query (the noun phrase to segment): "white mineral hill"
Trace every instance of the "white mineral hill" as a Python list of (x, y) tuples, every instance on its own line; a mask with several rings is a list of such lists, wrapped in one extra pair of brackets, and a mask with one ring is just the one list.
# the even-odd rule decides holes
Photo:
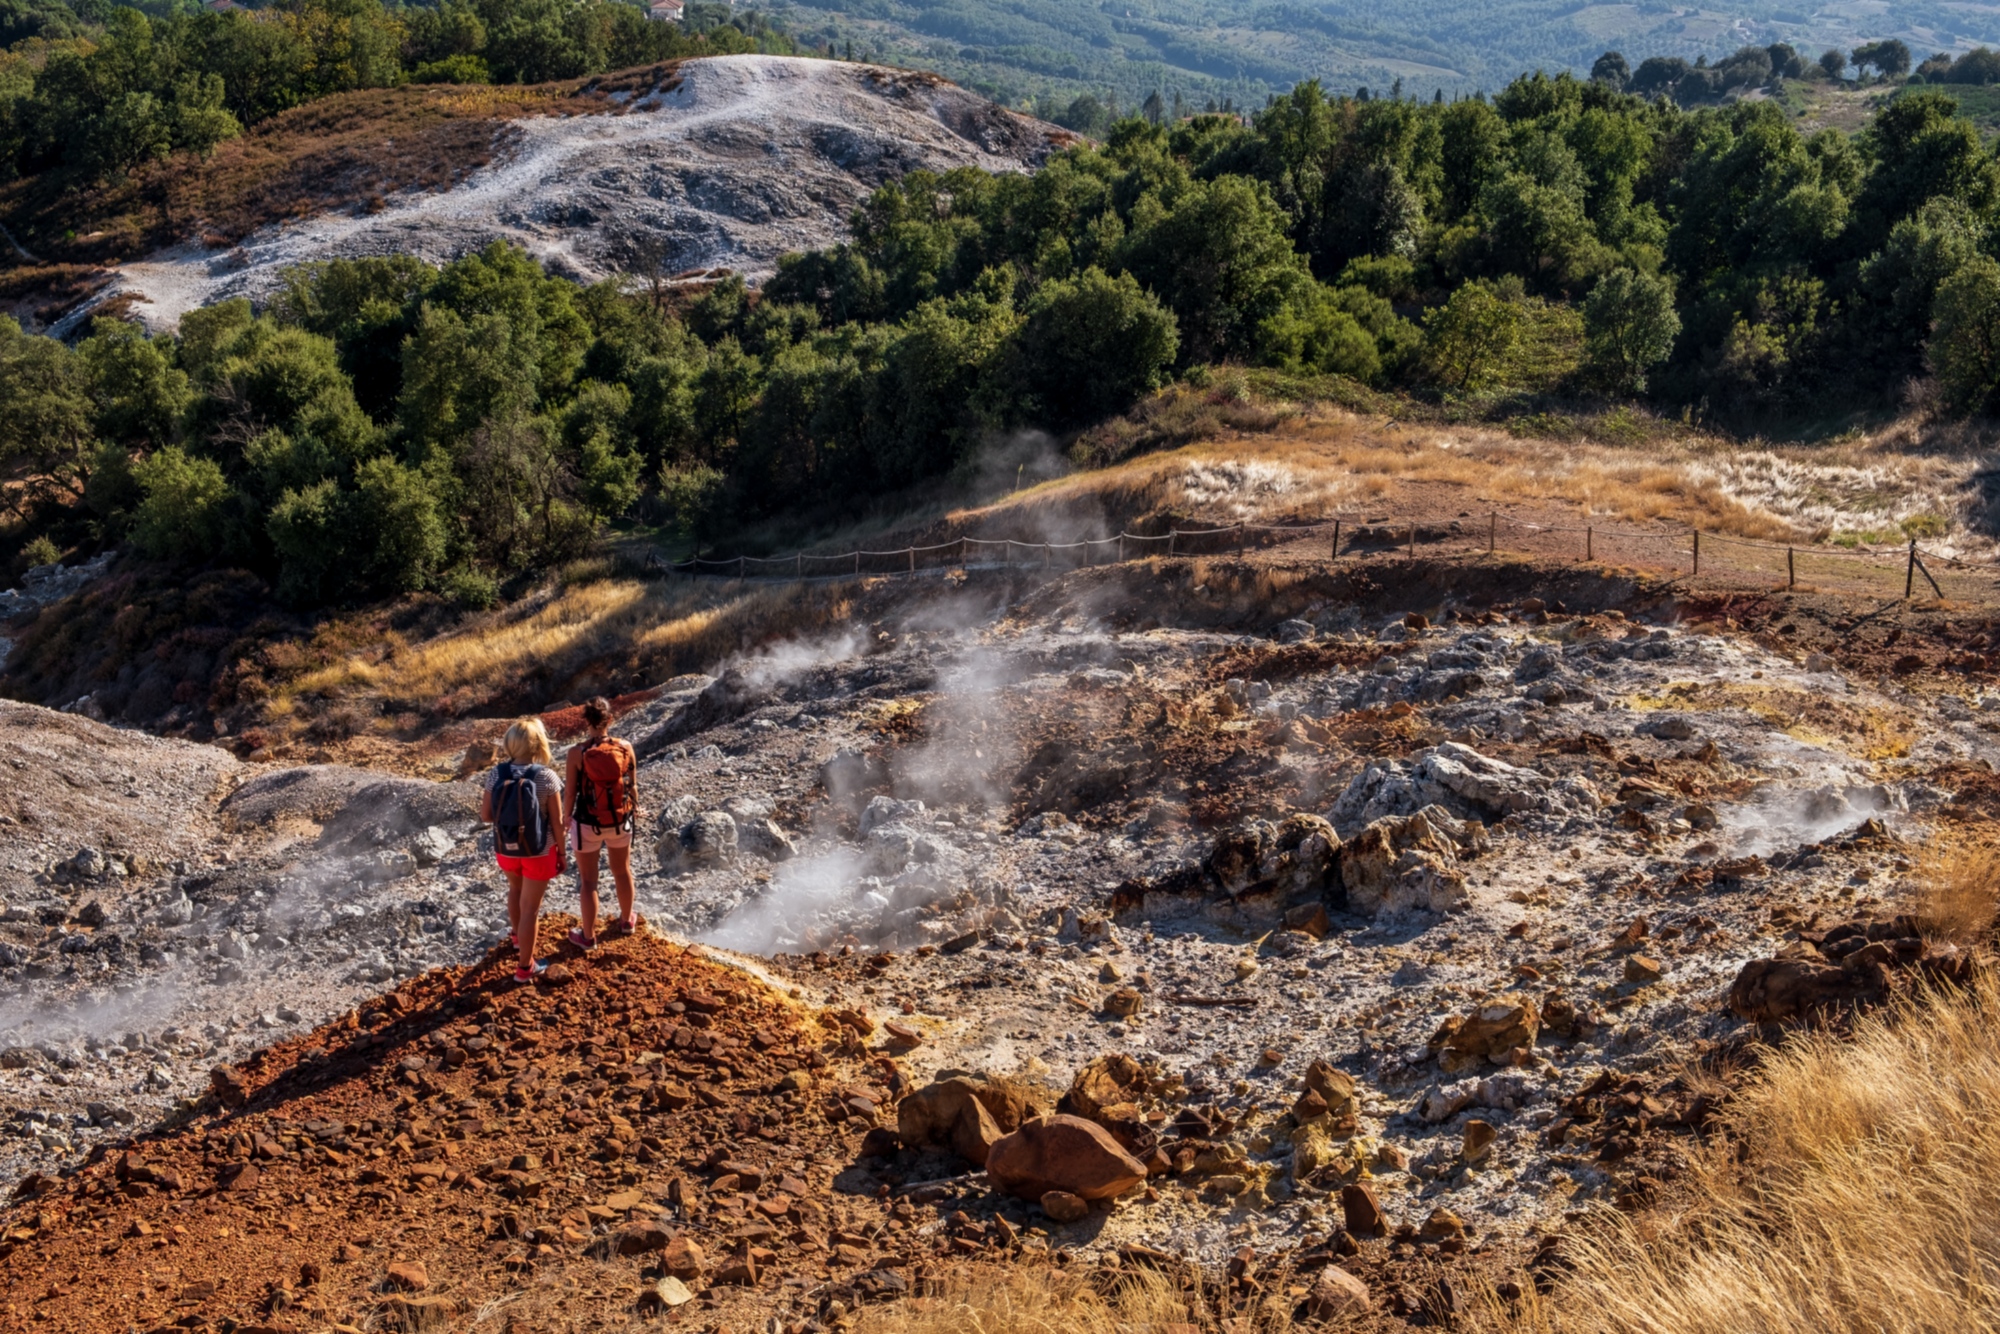
[(917, 169), (1032, 170), (1074, 136), (930, 76), (860, 64), (743, 54), (682, 62), (663, 86), (629, 100), (619, 113), (551, 116), (513, 122), (507, 152), (448, 192), (403, 192), (378, 213), (334, 212), (263, 229), (232, 249), (184, 245), (124, 266), (93, 306), (123, 293), (138, 296), (133, 315), (155, 329), (171, 329), (185, 311), (239, 294), (256, 300), (272, 291), (289, 266), (334, 258), (409, 253), (442, 263), (499, 238), (518, 243), (558, 270), (585, 282), (649, 266), (674, 272), (726, 266), (754, 279), (772, 272), (780, 255), (842, 241), (851, 211), (879, 185)]

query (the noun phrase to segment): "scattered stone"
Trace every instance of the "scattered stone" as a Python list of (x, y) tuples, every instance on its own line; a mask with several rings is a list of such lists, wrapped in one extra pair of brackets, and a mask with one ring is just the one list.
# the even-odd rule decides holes
[(419, 832), (411, 841), (409, 852), (419, 867), (431, 867), (437, 865), (450, 855), (456, 843), (449, 833), (441, 827), (432, 824)]
[(1498, 1131), (1494, 1126), (1484, 1120), (1472, 1119), (1464, 1127), (1460, 1157), (1468, 1164), (1475, 1164), (1484, 1160), (1490, 1153), (1498, 1137)]
[(738, 832), (734, 819), (722, 811), (708, 811), (697, 815), (677, 829), (662, 836), (655, 845), (655, 852), (662, 869), (671, 872), (734, 866), (738, 855)]
[(228, 1066), (216, 1066), (210, 1073), (212, 1090), (224, 1107), (233, 1108), (242, 1106), (248, 1100), (248, 1087), (240, 1072)]
[(1110, 1016), (1120, 1018), (1129, 1018), (1139, 1013), (1142, 1003), (1141, 993), (1131, 987), (1124, 987), (1113, 991), (1104, 998), (1102, 1005), (1103, 1012)]
[(694, 1294), (681, 1279), (669, 1275), (658, 1280), (651, 1291), (657, 1305), (664, 1309), (676, 1309), (694, 1300)]
[(797, 847), (790, 837), (769, 818), (752, 818), (738, 822), (738, 843), (741, 851), (775, 862), (789, 861), (797, 856)]
[(1539, 1030), (1540, 1018), (1534, 1001), (1524, 996), (1507, 993), (1481, 1005), (1469, 1015), (1449, 1017), (1432, 1036), (1427, 1045), (1443, 1072), (1452, 1074), (1471, 1069), (1484, 1060), (1517, 1064), (1517, 1055), (1533, 1047)]
[(1039, 1202), (1045, 1214), (1053, 1221), (1064, 1224), (1080, 1221), (1089, 1213), (1089, 1203), (1079, 1196), (1065, 1191), (1051, 1190), (1041, 1195)]
[(1561, 816), (1588, 815), (1600, 809), (1604, 801), (1593, 785), (1579, 776), (1551, 779), (1532, 769), (1517, 767), (1489, 757), (1459, 742), (1446, 742), (1410, 760), (1374, 760), (1350, 782), (1327, 815), (1337, 830), (1358, 830), (1384, 817), (1411, 815), (1436, 804), (1458, 818), (1487, 820), (1517, 813), (1538, 813)]
[(876, 830), (891, 825), (921, 823), (927, 815), (925, 804), (917, 800), (901, 800), (885, 795), (877, 795), (870, 800), (860, 816), (857, 832), (858, 837), (864, 840)]
[(1143, 1163), (1122, 1149), (1103, 1127), (1075, 1116), (1062, 1114), (1030, 1122), (994, 1143), (985, 1164), (989, 1179), (997, 1191), (1035, 1202), (1050, 1191), (1064, 1191), (1090, 1201), (1114, 1198), (1144, 1184), (1148, 1173)]
[(1433, 1210), (1420, 1227), (1418, 1234), (1420, 1241), (1437, 1242), (1449, 1239), (1463, 1239), (1466, 1234), (1466, 1227), (1462, 1219), (1447, 1207), (1439, 1206)]
[(1357, 1237), (1380, 1237), (1386, 1234), (1387, 1224), (1373, 1188), (1365, 1182), (1355, 1182), (1342, 1187), (1341, 1198), (1345, 1230)]
[(1643, 954), (1632, 954), (1625, 958), (1623, 968), (1623, 978), (1625, 982), (1637, 985), (1647, 985), (1660, 981), (1664, 975), (1663, 965), (1656, 958)]
[(852, 750), (843, 750), (824, 763), (819, 770), (819, 781), (831, 799), (840, 805), (859, 806), (861, 797), (872, 791), (888, 785), (890, 778), (887, 763), (879, 757)]
[(1312, 641), (1317, 635), (1317, 629), (1309, 622), (1297, 619), (1280, 622), (1273, 630), (1273, 637), (1281, 644), (1294, 644)]
[(412, 1260), (390, 1264), (387, 1273), (388, 1283), (394, 1288), (408, 1292), (422, 1292), (429, 1287), (429, 1279), (425, 1265), (420, 1261)]
[(981, 1083), (960, 1075), (938, 1081), (914, 1092), (897, 1106), (898, 1132), (904, 1145), (911, 1147), (932, 1146), (947, 1148), (976, 1167), (986, 1166), (992, 1148), (1004, 1133), (980, 1097)]
[(1366, 1313), (1372, 1308), (1372, 1296), (1366, 1283), (1339, 1266), (1328, 1266), (1319, 1273), (1306, 1299), (1305, 1312), (1308, 1318), (1321, 1321), (1343, 1320)]
[(1415, 909), (1439, 913), (1457, 911), (1470, 902), (1460, 862), (1486, 850), (1488, 842), (1484, 827), (1475, 821), (1460, 821), (1442, 806), (1431, 805), (1406, 817), (1388, 816), (1371, 823), (1343, 847), (1339, 865), (1348, 909), (1367, 915), (1403, 913)]
[(671, 1239), (664, 1248), (660, 1263), (670, 1276), (685, 1280), (699, 1277), (706, 1267), (706, 1256), (702, 1248), (694, 1241), (682, 1234)]
[(1688, 740), (1698, 735), (1694, 721), (1681, 714), (1665, 713), (1651, 717), (1634, 728), (1636, 734), (1671, 740)]

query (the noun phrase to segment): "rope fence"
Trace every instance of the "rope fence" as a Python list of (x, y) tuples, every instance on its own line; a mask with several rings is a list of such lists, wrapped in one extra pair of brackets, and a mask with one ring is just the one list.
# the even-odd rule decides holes
[(945, 542), (886, 550), (858, 548), (838, 553), (797, 552), (780, 556), (695, 557), (675, 563), (649, 556), (649, 564), (676, 574), (792, 579), (908, 574), (938, 568), (1038, 568), (1052, 572), (1159, 557), (1242, 555), (1251, 550), (1310, 544), (1330, 559), (1429, 554), (1498, 554), (1520, 535), (1535, 537), (1540, 556), (1571, 554), (1579, 561), (1636, 567), (1764, 588), (1879, 592), (1909, 598), (1926, 586), (1939, 599), (1993, 600), (2000, 589), (2000, 564), (1923, 551), (1915, 539), (1893, 548), (1859, 544), (1851, 548), (1775, 543), (1688, 528), (1637, 529), (1617, 526), (1535, 524), (1494, 513), (1439, 522), (1383, 517), (1334, 516), (1313, 522), (1171, 529), (1162, 534), (1128, 532), (1064, 541), (962, 536)]

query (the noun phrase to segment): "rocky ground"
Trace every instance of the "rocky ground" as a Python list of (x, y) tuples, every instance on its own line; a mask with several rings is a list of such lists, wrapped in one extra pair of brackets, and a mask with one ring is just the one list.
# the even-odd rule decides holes
[[(1545, 1262), (1564, 1215), (1593, 1202), (1636, 1208), (1673, 1178), (1682, 1139), (1726, 1099), (1728, 1059), (1768, 1025), (1964, 968), (1900, 919), (1918, 845), (1937, 824), (1989, 816), (1999, 711), (1957, 643), (1911, 631), (1900, 676), (1841, 653), (1832, 606), (1750, 614), (1635, 580), (1565, 572), (1505, 591), (1475, 579), (1272, 577), (1217, 560), (1079, 572), (1040, 583), (997, 573), (924, 586), (839, 637), (770, 648), (666, 685), (618, 723), (644, 759), (640, 907), (653, 930), (745, 967), (727, 982), (761, 1018), (738, 1035), (760, 1058), (719, 1061), (706, 1026), (681, 1019), (721, 974), (649, 937), (566, 963), (569, 985), (518, 999), (499, 986), (500, 886), (471, 818), (474, 789), (324, 765), (285, 769), (16, 705), (0, 718), (0, 747), (14, 768), (65, 779), (17, 786), (0, 960), (0, 1112), (18, 1204), (3, 1243), (38, 1256), (0, 1299), (68, 1329), (147, 1327), (176, 1313), (304, 1330), (335, 1320), (413, 1329), (415, 1289), (384, 1266), (425, 1260), (456, 1311), (585, 1281), (594, 1299), (564, 1329), (679, 1301), (712, 1324), (748, 1302), (806, 1329), (966, 1256), (1101, 1253), (1120, 1263), (1265, 1266), (1303, 1313), (1426, 1322), (1464, 1296), (1463, 1269)], [(361, 1207), (390, 1220), (389, 1241), (339, 1261), (309, 1215)], [(120, 1244), (147, 1261), (127, 1307), (109, 1301), (84, 1256)], [(713, 1261), (678, 1269), (619, 1231), (653, 1220)], [(174, 1163), (167, 1185), (134, 1176), (113, 1146), (159, 1122), (140, 1158)], [(656, 1092), (690, 1050), (724, 1100)], [(773, 1110), (733, 1113), (684, 1147), (680, 1116), (726, 1112), (753, 1089)], [(233, 1185), (245, 1160), (281, 1165), (255, 1190)], [(785, 1150), (740, 1172), (744, 1135)], [(598, 1040), (624, 987), (648, 998)], [(520, 1174), (563, 1183), (521, 1205)]]

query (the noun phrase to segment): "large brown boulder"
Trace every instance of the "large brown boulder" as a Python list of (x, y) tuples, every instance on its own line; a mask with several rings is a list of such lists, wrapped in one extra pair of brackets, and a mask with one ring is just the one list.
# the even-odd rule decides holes
[(989, 1180), (996, 1190), (1020, 1199), (1038, 1201), (1050, 1192), (1065, 1192), (1089, 1201), (1112, 1200), (1146, 1181), (1146, 1166), (1122, 1148), (1104, 1128), (1075, 1116), (1059, 1114), (1044, 1120), (1031, 1121), (994, 1144), (985, 1162)]
[(948, 1149), (975, 1166), (985, 1166), (990, 1148), (1004, 1134), (981, 1096), (983, 1085), (972, 1079), (958, 1075), (915, 1090), (898, 1105), (898, 1132), (904, 1144), (912, 1148), (935, 1147)]

